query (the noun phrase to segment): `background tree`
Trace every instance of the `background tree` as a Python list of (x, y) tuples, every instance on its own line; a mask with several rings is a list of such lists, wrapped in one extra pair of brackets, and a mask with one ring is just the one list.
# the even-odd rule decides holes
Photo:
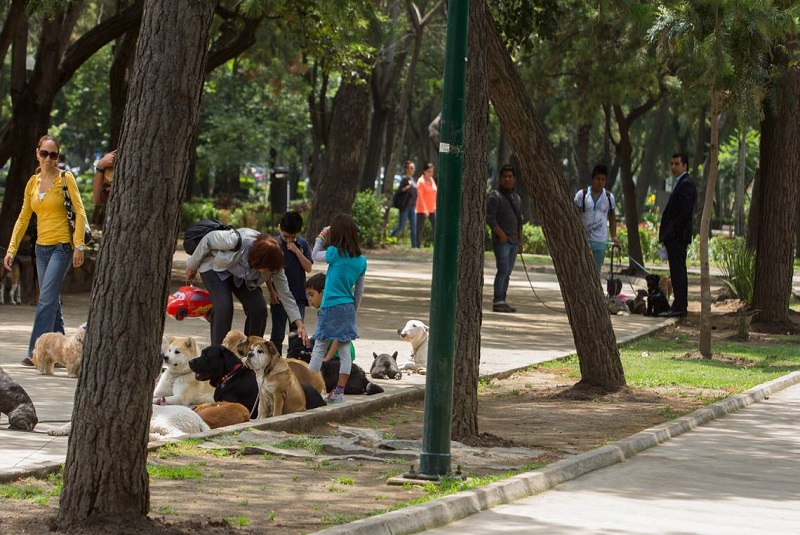
[[(83, 361), (77, 387), (58, 521), (62, 529), (100, 522), (119, 526), (148, 528), (149, 486), (146, 464), (152, 386), (161, 364), (158, 356), (165, 318), (164, 307), (152, 305), (166, 302), (179, 215), (190, 152), (198, 117), (214, 2), (207, 0), (192, 0), (178, 3), (170, 0), (146, 0), (120, 145), (119, 175), (109, 207), (114, 214), (106, 228), (109, 239), (103, 240), (91, 300)], [(131, 251), (141, 260), (131, 263)]]
[(478, 387), (480, 356), (484, 269), (487, 150), (487, 135), (489, 110), (485, 51), (481, 45), (481, 35), (475, 26), (485, 9), (482, 2), (476, 1), (469, 4), (468, 54), (466, 70), (466, 87), (464, 145), (466, 153), (463, 164), (459, 236), (458, 293), (454, 355), (459, 355), (454, 364), (453, 405), (451, 436), (455, 441), (478, 435)]
[(706, 59), (707, 65), (704, 75), (696, 80), (682, 80), (688, 84), (697, 84), (711, 95), (711, 136), (709, 166), (700, 230), (701, 298), (701, 313), (699, 351), (706, 358), (711, 358), (711, 303), (708, 244), (713, 203), (718, 171), (719, 133), (719, 115), (723, 109), (735, 109), (744, 120), (758, 114), (765, 94), (765, 86), (768, 80), (764, 65), (768, 64), (772, 48), (784, 39), (794, 24), (794, 16), (776, 6), (754, 0), (745, 2), (706, 0), (687, 0), (662, 9), (650, 35), (659, 42), (661, 51), (671, 57), (679, 77), (681, 58), (688, 54)]
[(571, 196), (544, 129), (528, 98), (523, 84), (488, 12), (488, 6), (483, 6), (486, 11), (483, 17), (477, 16), (474, 27), (487, 51), (489, 95), (495, 110), (519, 159), (522, 178), (536, 205), (556, 271), (580, 362), (581, 376), (580, 385), (615, 390), (625, 385), (624, 375), (612, 326), (601, 291), (595, 280), (593, 263), (583, 227), (573, 206)]
[(797, 210), (800, 175), (800, 69), (796, 63), (791, 63), (789, 58), (800, 50), (800, 34), (796, 33), (790, 37), (788, 49), (776, 48), (775, 53), (775, 65), (782, 71), (769, 92), (761, 125), (761, 171), (758, 183), (759, 198), (763, 208), (759, 213), (755, 279), (753, 308), (759, 311), (755, 321), (782, 325), (788, 323), (789, 306), (793, 273), (793, 235), (797, 222)]

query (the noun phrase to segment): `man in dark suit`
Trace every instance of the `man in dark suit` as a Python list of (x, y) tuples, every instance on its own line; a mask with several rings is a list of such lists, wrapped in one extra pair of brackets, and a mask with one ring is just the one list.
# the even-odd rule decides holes
[(677, 153), (672, 155), (670, 168), (672, 175), (676, 178), (671, 195), (664, 210), (659, 231), (659, 242), (663, 243), (667, 251), (671, 278), (674, 294), (674, 299), (670, 310), (660, 314), (660, 316), (675, 317), (685, 317), (687, 313), (688, 301), (688, 282), (686, 264), (687, 249), (692, 239), (692, 223), (696, 194), (695, 184), (688, 172), (688, 157), (682, 153)]

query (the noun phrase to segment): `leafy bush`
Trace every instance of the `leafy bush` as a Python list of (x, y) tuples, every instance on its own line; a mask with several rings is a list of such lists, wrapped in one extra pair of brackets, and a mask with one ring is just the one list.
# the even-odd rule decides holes
[(188, 202), (184, 202), (182, 206), (181, 219), (181, 230), (184, 230), (194, 223), (202, 219), (209, 218), (220, 218), (219, 210), (216, 208), (211, 200), (205, 199)]
[[(656, 263), (660, 262), (660, 258), (658, 254), (658, 237), (657, 232), (648, 225), (642, 224), (638, 228), (640, 243), (642, 250), (643, 260), (647, 263)], [(618, 227), (617, 234), (623, 254), (627, 254), (628, 250), (628, 236), (627, 229), (624, 225)]]
[[(719, 264), (726, 249), (731, 247), (736, 248), (736, 245), (731, 245), (731, 242), (735, 240), (724, 236), (712, 236), (709, 240), (709, 262), (715, 264)], [(687, 257), (690, 262), (696, 263), (700, 263), (700, 239), (699, 235), (695, 235), (687, 251)]]
[(523, 252), (530, 254), (534, 254), (549, 255), (549, 250), (541, 226), (536, 226), (526, 222), (523, 226), (523, 234), (522, 238), (523, 248)]
[(360, 241), (361, 245), (367, 248), (373, 248), (382, 243), (384, 231), (384, 214), (385, 208), (375, 197), (372, 191), (366, 190), (357, 194), (352, 207), (352, 215), (360, 230)]
[(270, 213), (267, 206), (261, 203), (245, 203), (240, 206), (230, 211), (226, 223), (238, 228), (246, 227), (258, 230), (262, 232), (267, 232), (271, 230)]
[(719, 266), (723, 274), (721, 278), (733, 296), (745, 302), (748, 306), (752, 306), (755, 274), (755, 251), (747, 247), (745, 239), (741, 237), (730, 239), (714, 238), (717, 242), (715, 263)]

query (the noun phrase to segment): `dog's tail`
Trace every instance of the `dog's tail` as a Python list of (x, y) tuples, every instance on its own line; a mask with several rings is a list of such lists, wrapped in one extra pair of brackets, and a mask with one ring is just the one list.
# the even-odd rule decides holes
[(370, 382), (367, 385), (365, 393), (367, 394), (365, 395), (372, 395), (382, 393), (384, 392), (384, 389), (380, 386)]

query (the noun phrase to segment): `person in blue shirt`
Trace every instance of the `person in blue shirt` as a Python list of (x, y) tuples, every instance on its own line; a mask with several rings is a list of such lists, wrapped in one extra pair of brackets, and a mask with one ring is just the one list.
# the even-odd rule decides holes
[[(323, 230), (316, 242), (313, 256), (322, 252), (317, 250), (326, 246), (324, 253), (328, 268), (314, 336), (315, 342), (309, 366), (312, 371), (319, 371), (324, 361), (331, 360), (340, 346), (348, 346), (352, 340), (358, 337), (356, 314), (363, 292), (367, 262), (358, 244), (358, 230), (352, 217), (347, 214), (338, 214), (333, 219), (329, 228)], [(352, 359), (341, 358), (338, 384), (325, 398), (330, 403), (339, 403), (344, 401), (344, 389), (352, 368)]]
[[(277, 240), (283, 253), (284, 261), (284, 269), (290, 290), (298, 307), (301, 318), (304, 319), (305, 308), (308, 304), (305, 290), (306, 274), (312, 271), (311, 248), (307, 241), (299, 234), (302, 229), (303, 221), (301, 214), (295, 211), (289, 211), (284, 213), (279, 223), (279, 233)], [(287, 313), (274, 287), (268, 285), (270, 293), (270, 306), (272, 326), (270, 339), (275, 345), (278, 351), (282, 355), (282, 346), (286, 333), (286, 325), (289, 320)], [(290, 331), (295, 332), (295, 325), (290, 322)]]

